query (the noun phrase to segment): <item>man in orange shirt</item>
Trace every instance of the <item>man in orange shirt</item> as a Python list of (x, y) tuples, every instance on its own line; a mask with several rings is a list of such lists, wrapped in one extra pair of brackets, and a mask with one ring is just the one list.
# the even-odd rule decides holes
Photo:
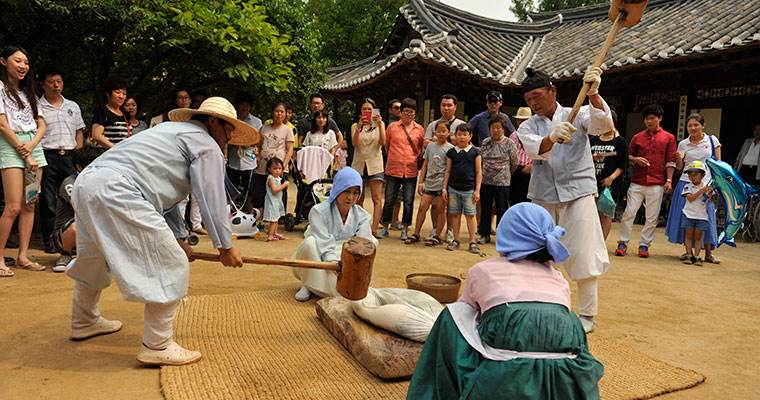
[(389, 125), (386, 129), (386, 138), (385, 147), (387, 151), (387, 159), (385, 171), (386, 186), (385, 193), (385, 201), (381, 222), (383, 227), (379, 237), (387, 237), (388, 226), (391, 222), (393, 207), (400, 186), (403, 194), (403, 213), (402, 222), (403, 226), (401, 240), (406, 240), (408, 236), (408, 228), (411, 224), (418, 169), (418, 158), (424, 146), (424, 128), (419, 124), (415, 120), (417, 106), (416, 101), (410, 98), (405, 98), (401, 105), (401, 119)]

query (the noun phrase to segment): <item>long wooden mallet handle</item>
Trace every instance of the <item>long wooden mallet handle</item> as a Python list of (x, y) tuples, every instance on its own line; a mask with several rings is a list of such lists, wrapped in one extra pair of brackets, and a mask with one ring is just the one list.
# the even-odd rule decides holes
[[(625, 19), (626, 12), (622, 11), (618, 14), (609, 32), (602, 48), (598, 54), (595, 60), (592, 68), (598, 68), (603, 64), (609, 51), (613, 44), (620, 29), (622, 21)], [(591, 86), (591, 84), (584, 83), (577, 97), (567, 121), (573, 123), (587, 95), (587, 93)]]
[[(293, 267), (341, 271), (340, 265), (336, 262), (326, 262), (288, 259), (257, 257), (242, 257), (243, 262), (247, 264), (274, 265)], [(198, 253), (194, 252), (193, 255), (195, 259), (220, 262), (220, 255), (209, 253)]]

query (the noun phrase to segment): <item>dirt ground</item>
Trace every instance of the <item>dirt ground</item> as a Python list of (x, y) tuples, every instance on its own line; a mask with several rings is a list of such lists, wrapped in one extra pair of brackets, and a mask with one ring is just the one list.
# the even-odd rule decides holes
[[(658, 228), (650, 259), (640, 259), (633, 254), (624, 258), (612, 257), (612, 265), (600, 283), (600, 310), (596, 334), (609, 335), (650, 356), (680, 367), (695, 370), (707, 376), (707, 381), (696, 388), (664, 396), (663, 399), (743, 399), (760, 398), (760, 291), (760, 244), (739, 243), (739, 248), (719, 248), (722, 264), (699, 267), (682, 265), (677, 258), (682, 248), (664, 243), (663, 230)], [(135, 359), (142, 333), (142, 305), (123, 301), (115, 285), (104, 291), (100, 307), (105, 317), (124, 321), (122, 332), (79, 342), (68, 341), (72, 281), (61, 273), (16, 271), (16, 277), (0, 280), (0, 399), (161, 399), (159, 369), (142, 367)], [(391, 231), (391, 238), (381, 240), (374, 270), (373, 287), (404, 287), (404, 276), (416, 272), (435, 272), (459, 275), (481, 259), (463, 250), (451, 253), (441, 248), (427, 248), (421, 245), (407, 246), (398, 240), (399, 232)], [(298, 289), (298, 283), (287, 268), (252, 266), (232, 270), (206, 261), (191, 264), (190, 295), (220, 294), (278, 288)], [(286, 234), (288, 240), (274, 243), (239, 238), (235, 243), (244, 254), (280, 257), (288, 257), (299, 241), (303, 231), (300, 226), (296, 232)], [(51, 266), (56, 257), (34, 250), (32, 259)], [(616, 226), (607, 244), (611, 252), (615, 247)], [(205, 238), (196, 250), (211, 251), (209, 241)], [(488, 256), (495, 256), (494, 244), (482, 246)]]

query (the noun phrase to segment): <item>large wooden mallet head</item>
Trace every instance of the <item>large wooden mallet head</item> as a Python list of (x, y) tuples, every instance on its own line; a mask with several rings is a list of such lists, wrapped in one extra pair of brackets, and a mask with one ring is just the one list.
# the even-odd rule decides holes
[(360, 300), (366, 297), (368, 290), (372, 274), (372, 269), (376, 251), (375, 245), (367, 239), (360, 237), (352, 237), (344, 242), (343, 246), (336, 287), (336, 291), (344, 297), (351, 300)]
[(608, 14), (611, 21), (615, 22), (619, 14), (624, 13), (620, 22), (622, 27), (630, 27), (637, 24), (641, 19), (648, 1), (649, 0), (612, 0), (610, 9)]

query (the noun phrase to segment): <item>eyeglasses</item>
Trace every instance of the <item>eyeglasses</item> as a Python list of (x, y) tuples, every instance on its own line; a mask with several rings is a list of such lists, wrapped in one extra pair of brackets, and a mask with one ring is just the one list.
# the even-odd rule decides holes
[(177, 96), (176, 99), (179, 100), (184, 100), (191, 99), (191, 97), (189, 96)]
[(402, 113), (409, 115), (413, 115), (417, 113), (416, 112), (415, 110), (410, 108), (405, 108), (407, 109), (402, 110)]
[(400, 109), (400, 106), (394, 106), (396, 105), (390, 107), (390, 108), (395, 110), (396, 109)]

